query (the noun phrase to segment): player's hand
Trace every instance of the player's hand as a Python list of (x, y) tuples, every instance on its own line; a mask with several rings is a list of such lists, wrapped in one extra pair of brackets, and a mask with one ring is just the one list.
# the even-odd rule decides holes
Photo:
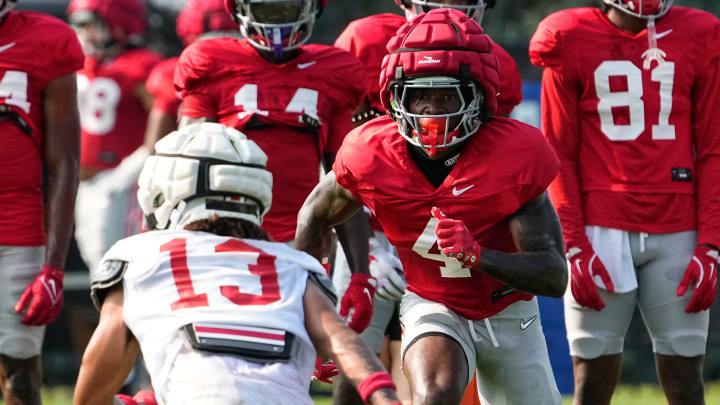
[(369, 325), (373, 311), (373, 298), (376, 290), (377, 280), (369, 274), (354, 273), (351, 277), (351, 281), (345, 294), (342, 299), (339, 315), (344, 318), (349, 317), (351, 308), (354, 311), (347, 325), (359, 334)]
[(14, 310), (19, 313), (29, 307), (25, 315), (21, 320), (21, 323), (34, 326), (45, 325), (54, 321), (60, 313), (63, 303), (63, 280), (64, 272), (60, 269), (48, 265), (44, 265), (42, 270), (30, 285), (26, 289), (19, 300), (15, 305)]
[(693, 295), (685, 310), (688, 313), (694, 313), (709, 309), (715, 299), (717, 290), (717, 282), (718, 250), (708, 246), (698, 245), (695, 250), (692, 258), (677, 289), (676, 295), (681, 296), (685, 294), (691, 284), (694, 282)]
[(435, 230), (438, 239), (437, 243), (443, 254), (449, 257), (453, 257), (461, 263), (463, 267), (472, 268), (478, 263), (482, 249), (473, 237), (465, 225), (463, 221), (451, 219), (445, 216), (439, 208), (433, 207), (431, 211), (432, 216), (439, 220)]
[(332, 360), (328, 360), (327, 362), (323, 363), (322, 358), (318, 356), (316, 360), (312, 376), (312, 381), (318, 381), (323, 382), (329, 384), (333, 384), (333, 380), (331, 378), (341, 373), (340, 372), (336, 365)]
[(378, 245), (371, 243), (371, 248), (369, 258), (369, 266), (370, 274), (378, 280), (377, 287), (376, 296), (383, 299), (391, 301), (396, 301), (400, 299), (404, 293), (407, 283), (404, 278), (402, 265), (399, 259), (392, 253)]
[(581, 305), (599, 311), (605, 307), (605, 304), (598, 292), (598, 287), (594, 280), (594, 276), (599, 276), (604, 284), (607, 291), (614, 292), (614, 285), (611, 278), (604, 265), (590, 245), (582, 247), (572, 247), (567, 251), (571, 269), (571, 291), (576, 302)]

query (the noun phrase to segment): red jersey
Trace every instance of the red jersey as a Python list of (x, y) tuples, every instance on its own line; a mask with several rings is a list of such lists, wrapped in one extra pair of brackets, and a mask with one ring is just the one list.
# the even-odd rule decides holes
[(62, 21), (48, 15), (29, 11), (11, 11), (0, 25), (0, 103), (10, 106), (29, 126), (31, 130), (26, 134), (13, 120), (0, 120), (0, 131), (2, 135), (2, 146), (0, 155), (0, 245), (37, 246), (45, 244), (42, 166), (44, 149), (43, 94), (45, 87), (56, 78), (73, 73), (82, 67), (84, 56), (74, 31)]
[(147, 111), (136, 95), (138, 87), (143, 85), (153, 67), (163, 59), (161, 55), (145, 49), (129, 49), (110, 61), (100, 61), (87, 57), (83, 68), (78, 74), (78, 100), (81, 117), (82, 139), (81, 168), (107, 169), (115, 167), (127, 156), (137, 149), (143, 142), (147, 116)]
[(565, 10), (551, 15), (541, 22), (529, 45), (532, 63), (545, 67), (542, 85), (542, 129), (563, 163), (560, 175), (549, 191), (562, 221), (567, 246), (587, 243), (584, 225), (595, 225), (638, 232), (665, 233), (699, 229), (699, 242), (720, 246), (720, 138), (720, 124), (717, 113), (720, 102), (720, 23), (717, 18), (703, 11), (674, 6), (656, 24), (658, 48), (666, 53), (665, 63), (644, 68), (642, 55), (648, 48), (647, 29), (635, 35), (616, 28), (600, 9), (584, 8)]
[(146, 84), (146, 88), (150, 94), (154, 95), (154, 103), (152, 109), (165, 114), (175, 116), (179, 114), (179, 110), (181, 99), (175, 90), (174, 85), (174, 73), (179, 58), (173, 57), (165, 60), (155, 65), (147, 79)]
[(195, 42), (182, 53), (175, 75), (175, 85), (183, 98), (182, 115), (192, 117), (210, 117), (225, 125), (240, 130), (259, 145), (268, 156), (267, 168), (273, 175), (273, 206), (263, 220), (263, 227), (275, 241), (285, 242), (294, 239), (298, 211), (306, 198), (318, 182), (321, 157), (326, 153), (335, 153), (351, 128), (351, 113), (361, 100), (364, 93), (362, 64), (349, 53), (336, 48), (320, 45), (304, 45), (297, 57), (283, 64), (274, 64), (266, 60), (245, 40), (226, 37), (216, 37)]
[[(386, 45), (400, 27), (407, 22), (407, 18), (396, 14), (386, 14), (373, 15), (351, 22), (336, 40), (335, 46), (348, 51), (362, 61), (365, 67), (365, 86), (369, 102), (371, 107), (384, 111), (379, 99), (380, 88), (379, 83), (382, 60), (387, 53)], [(501, 47), (493, 42), (493, 54), (498, 58), (500, 81), (498, 100), (497, 115), (509, 115), (515, 106), (521, 103), (523, 97), (522, 92), (522, 81), (515, 60)]]
[(467, 318), (475, 320), (492, 316), (517, 300), (529, 300), (533, 296), (511, 290), (505, 284), (483, 273), (462, 267), (457, 260), (442, 255), (438, 249), (435, 231), (437, 220), (431, 216), (431, 208), (436, 205), (449, 217), (463, 221), (481, 246), (508, 253), (517, 252), (509, 227), (509, 217), (525, 204), (542, 194), (556, 175), (559, 163), (552, 149), (537, 129), (511, 119), (497, 118), (481, 125), (479, 131), (465, 142), (457, 163), (443, 183), (436, 190), (429, 182), (413, 161), (406, 141), (399, 133), (397, 123), (388, 117), (379, 117), (350, 132), (338, 154), (333, 169), (339, 183), (346, 188), (377, 217), (389, 240), (397, 249), (410, 290), (427, 299), (442, 303)]

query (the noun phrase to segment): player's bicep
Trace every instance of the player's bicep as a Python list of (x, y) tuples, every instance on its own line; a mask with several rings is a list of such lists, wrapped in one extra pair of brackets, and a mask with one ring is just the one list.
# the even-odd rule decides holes
[(140, 351), (139, 344), (125, 324), (123, 317), (123, 290), (122, 285), (117, 285), (108, 292), (101, 309), (99, 323), (84, 353), (73, 400), (75, 405), (84, 404), (111, 403), (114, 396), (122, 386), (133, 366)]
[(553, 251), (563, 258), (563, 241), (561, 225), (556, 211), (546, 193), (542, 193), (541, 195), (523, 206), (511, 216), (509, 223), (511, 233), (518, 251), (523, 252), (529, 252), (547, 250)]
[(308, 280), (303, 300), (305, 315), (305, 326), (309, 336), (319, 354), (326, 358), (330, 354), (331, 350), (330, 339), (331, 341), (331, 331), (345, 326), (339, 317), (335, 308), (328, 296), (313, 282)]

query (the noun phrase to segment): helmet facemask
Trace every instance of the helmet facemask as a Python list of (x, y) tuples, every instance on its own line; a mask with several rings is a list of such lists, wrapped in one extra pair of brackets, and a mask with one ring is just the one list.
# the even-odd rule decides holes
[[(398, 82), (391, 87), (391, 108), (394, 119), (399, 123), (400, 134), (410, 143), (425, 150), (427, 155), (433, 158), (438, 154), (461, 143), (476, 132), (482, 123), (482, 112), (484, 105), (484, 95), (474, 81), (447, 76), (426, 76), (409, 78)], [(455, 91), (460, 101), (458, 110), (440, 114), (418, 114), (410, 112), (409, 104), (412, 93), (423, 89), (451, 89)]]
[(633, 16), (637, 18), (648, 19), (657, 19), (663, 16), (670, 8), (674, 0), (603, 0), (605, 4), (616, 8), (625, 13)]
[(71, 26), (76, 32), (84, 54), (87, 56), (99, 59), (110, 53), (110, 49), (116, 44), (111, 34), (108, 24), (99, 16), (93, 12), (88, 10), (79, 10), (70, 15), (69, 20)]
[(485, 0), (469, 0), (467, 5), (441, 3), (431, 0), (409, 0), (409, 6), (405, 7), (406, 15), (409, 20), (420, 14), (427, 13), (429, 10), (437, 8), (450, 8), (458, 10), (466, 14), (480, 24), (481, 24), (487, 4)]
[(281, 57), (283, 53), (296, 49), (308, 41), (311, 35), (318, 10), (316, 6), (316, 0), (236, 0), (237, 19), (240, 23), (241, 32), (255, 48), (273, 53), (275, 57)]

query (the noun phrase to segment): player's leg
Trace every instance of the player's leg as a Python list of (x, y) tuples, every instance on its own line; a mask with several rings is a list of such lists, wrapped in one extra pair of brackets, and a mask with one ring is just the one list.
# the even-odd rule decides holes
[(404, 405), (412, 405), (412, 400), (409, 383), (402, 369), (402, 354), (401, 350), (402, 344), (401, 340), (402, 336), (402, 332), (399, 319), (399, 302), (386, 330), (386, 337), (389, 343), (388, 348), (390, 364), (388, 368), (391, 374), (397, 389), (398, 396)]
[(402, 343), (403, 367), (404, 373), (408, 377), (414, 405), (459, 405), (466, 387), (470, 380), (475, 363), (475, 351), (467, 320), (441, 304), (424, 299), (413, 293), (407, 291), (401, 302), (401, 321), (404, 331)]
[(623, 350), (624, 340), (636, 304), (637, 290), (624, 293), (609, 293), (603, 289), (597, 289), (606, 306), (603, 310), (599, 311), (580, 306), (574, 299), (569, 288), (564, 297), (565, 320), (573, 363), (573, 370), (575, 386), (574, 395), (574, 405), (598, 404), (609, 404), (611, 398), (620, 376), (621, 354)]
[(551, 367), (545, 339), (542, 329), (537, 298), (527, 301), (519, 301), (512, 304), (497, 314), (489, 318), (473, 322), (473, 334), (477, 355), (477, 385), (481, 404), (496, 405), (531, 404), (538, 405), (561, 405), (561, 397)]
[(40, 271), (44, 257), (44, 247), (22, 247), (0, 246), (0, 385), (7, 405), (26, 404), (40, 404), (40, 390), (42, 383), (42, 372), (40, 355), (45, 326), (27, 326), (20, 323), (22, 315), (15, 313), (14, 306), (26, 288), (34, 279)]
[[(638, 268), (639, 298), (640, 310), (652, 340), (658, 378), (670, 405), (681, 404), (704, 404), (703, 397), (704, 390), (702, 372), (709, 322), (709, 311), (687, 314), (685, 308), (692, 295), (692, 290), (679, 298), (676, 294), (676, 289), (692, 256), (697, 240), (696, 232), (681, 232), (669, 234), (650, 235), (643, 241), (644, 252), (640, 253), (647, 261)], [(641, 234), (631, 234), (631, 245), (634, 257), (640, 246)]]

